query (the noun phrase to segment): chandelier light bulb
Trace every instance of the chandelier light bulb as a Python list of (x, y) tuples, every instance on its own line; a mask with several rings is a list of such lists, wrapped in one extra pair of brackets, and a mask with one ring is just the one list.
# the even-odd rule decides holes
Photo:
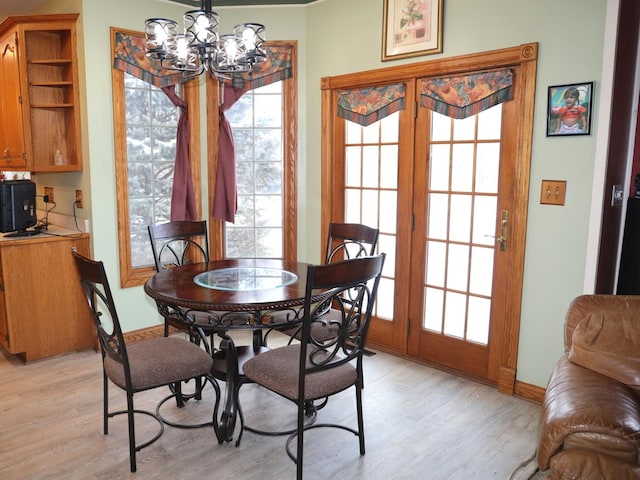
[(202, 42), (207, 41), (208, 37), (208, 30), (211, 25), (206, 15), (201, 15), (197, 17), (195, 24), (195, 36), (197, 41)]
[(242, 33), (242, 40), (244, 45), (247, 50), (254, 50), (256, 46), (256, 37), (255, 33), (252, 29), (248, 28), (245, 28)]
[(224, 51), (227, 56), (231, 59), (235, 59), (237, 55), (238, 49), (238, 45), (235, 40), (236, 39), (230, 38), (226, 38), (224, 44)]
[(168, 36), (164, 28), (160, 24), (156, 24), (154, 28), (155, 39), (155, 43), (159, 46), (163, 46), (167, 40)]
[(176, 43), (176, 54), (179, 59), (183, 61), (187, 59), (188, 55), (188, 44), (187, 40), (184, 35), (178, 35)]

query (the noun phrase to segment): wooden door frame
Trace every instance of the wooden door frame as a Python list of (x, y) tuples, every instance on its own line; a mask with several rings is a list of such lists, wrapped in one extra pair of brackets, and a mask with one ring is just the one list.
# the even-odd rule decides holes
[[(638, 107), (638, 103), (628, 100), (637, 98), (636, 85), (638, 81), (637, 65), (640, 54), (640, 42), (638, 38), (640, 31), (640, 13), (635, 3), (630, 0), (622, 0), (619, 7), (620, 11), (617, 24), (617, 46), (625, 44), (625, 48), (616, 48), (614, 69), (607, 157), (601, 204), (602, 212), (600, 222), (600, 239), (597, 254), (598, 255), (593, 293), (606, 294), (616, 294), (621, 254), (622, 237), (624, 233), (625, 209), (627, 202), (612, 206), (611, 195), (614, 185), (622, 185), (628, 196), (633, 196), (631, 192), (633, 176), (630, 177), (629, 172), (633, 175), (640, 171), (635, 159), (640, 157), (634, 150), (640, 149), (639, 136), (635, 128), (637, 120), (634, 110)], [(627, 167), (633, 162), (631, 170)]]
[[(322, 191), (321, 238), (326, 238), (329, 224), (344, 205), (342, 190), (335, 182), (336, 174), (335, 159), (344, 155), (339, 150), (341, 130), (344, 126), (343, 120), (337, 116), (337, 100), (338, 90), (405, 82), (407, 84), (417, 78), (460, 73), (497, 68), (519, 67), (519, 75), (514, 100), (520, 103), (521, 119), (519, 126), (522, 132), (515, 152), (518, 157), (513, 188), (521, 193), (529, 191), (530, 169), (538, 47), (536, 42), (509, 48), (392, 67), (383, 68), (332, 77), (326, 77), (321, 79), (322, 101), (322, 130), (321, 149), (322, 166), (321, 185)], [(511, 222), (509, 234), (511, 242), (523, 251), (517, 263), (511, 266), (511, 280), (508, 285), (506, 311), (509, 320), (496, 337), (497, 344), (490, 358), (490, 369), (495, 372), (498, 389), (503, 392), (513, 394), (515, 389), (524, 263), (528, 195), (521, 195), (525, 200), (518, 203), (515, 211), (511, 212)], [(408, 321), (394, 322), (393, 354), (407, 355), (407, 345)], [(396, 260), (396, 268), (408, 271), (409, 255)], [(396, 288), (396, 303), (404, 301), (408, 303), (408, 298), (399, 299), (404, 293)], [(397, 251), (409, 251), (410, 245), (396, 245)], [(406, 223), (399, 217), (398, 228), (407, 228)], [(407, 309), (401, 309), (395, 313), (399, 316)], [(406, 242), (410, 243), (411, 235), (405, 235)], [(410, 110), (416, 106), (407, 105)]]

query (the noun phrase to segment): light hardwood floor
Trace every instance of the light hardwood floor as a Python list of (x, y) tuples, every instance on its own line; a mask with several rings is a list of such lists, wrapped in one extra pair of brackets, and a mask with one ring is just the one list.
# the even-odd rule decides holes
[[(285, 437), (267, 437), (245, 432), (240, 446), (218, 444), (211, 428), (179, 429), (167, 426), (160, 440), (138, 453), (138, 473), (129, 473), (126, 416), (111, 418), (109, 435), (102, 434), (102, 404), (101, 359), (98, 353), (86, 351), (26, 364), (0, 350), (0, 478), (4, 480), (33, 479), (71, 480), (148, 479), (285, 480), (295, 478), (295, 466), (284, 451)], [(305, 438), (305, 479), (392, 479), (405, 480), (494, 479), (507, 480), (513, 468), (534, 453), (540, 405), (499, 393), (495, 389), (383, 353), (365, 358), (365, 387), (364, 394), (366, 455), (360, 457), (356, 436), (333, 428), (310, 431)], [(293, 405), (253, 385), (244, 385), (241, 390), (241, 400), (247, 423), (259, 427), (293, 425), (295, 414)], [(330, 400), (329, 406), (319, 412), (319, 421), (355, 423), (355, 404), (353, 388)], [(166, 417), (178, 420), (192, 419), (206, 421), (211, 413), (213, 390), (209, 387), (202, 402), (189, 401), (183, 410), (177, 411), (174, 402), (167, 402), (161, 410)], [(154, 410), (157, 402), (169, 392), (161, 389), (135, 395), (136, 407)], [(136, 423), (138, 439), (155, 430), (154, 422), (140, 416)], [(112, 407), (125, 407), (124, 393), (112, 386), (110, 396)]]

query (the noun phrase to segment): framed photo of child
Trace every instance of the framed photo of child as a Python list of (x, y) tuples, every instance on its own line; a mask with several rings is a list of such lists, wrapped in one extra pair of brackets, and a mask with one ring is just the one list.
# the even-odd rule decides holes
[(548, 87), (547, 136), (584, 135), (590, 135), (593, 98), (593, 82), (584, 82), (586, 83), (568, 84)]

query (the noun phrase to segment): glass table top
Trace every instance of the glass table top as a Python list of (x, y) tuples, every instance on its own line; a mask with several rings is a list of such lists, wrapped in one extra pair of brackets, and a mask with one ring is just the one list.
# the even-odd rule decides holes
[(202, 287), (220, 290), (235, 291), (259, 290), (282, 287), (295, 283), (298, 279), (297, 275), (289, 271), (276, 268), (254, 267), (233, 267), (207, 271), (199, 274), (194, 277), (194, 282)]

